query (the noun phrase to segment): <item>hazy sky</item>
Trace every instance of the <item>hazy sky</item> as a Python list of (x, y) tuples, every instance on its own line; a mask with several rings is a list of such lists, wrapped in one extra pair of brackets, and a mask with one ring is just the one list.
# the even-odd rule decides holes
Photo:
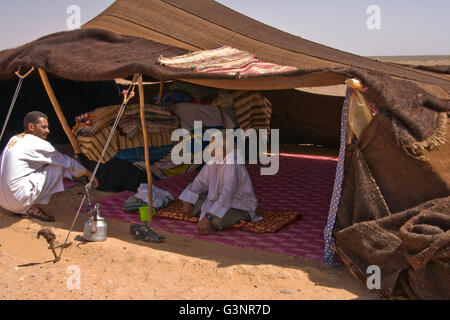
[[(272, 26), (290, 33), (331, 47), (361, 55), (371, 56), (386, 55), (450, 55), (450, 0), (373, 0), (369, 1), (363, 0), (264, 0), (219, 0), (219, 2), (239, 12)], [(50, 33), (67, 30), (66, 22), (70, 15), (66, 12), (69, 5), (77, 5), (81, 10), (81, 24), (85, 23), (110, 5), (114, 0), (0, 0), (0, 50), (15, 47)], [(366, 10), (371, 5), (375, 5), (380, 9), (379, 29), (369, 30), (366, 23), (374, 12), (368, 14)]]

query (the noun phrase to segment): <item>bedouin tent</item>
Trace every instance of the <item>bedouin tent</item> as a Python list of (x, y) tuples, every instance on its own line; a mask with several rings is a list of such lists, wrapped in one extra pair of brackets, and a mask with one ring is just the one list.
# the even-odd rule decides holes
[[(337, 50), (288, 34), (247, 17), (211, 0), (153, 0), (141, 1), (119, 0), (78, 30), (52, 34), (17, 48), (0, 52), (0, 79), (5, 83), (14, 79), (14, 72), (21, 68), (22, 72), (32, 67), (39, 68), (42, 75), (49, 74), (52, 81), (71, 81), (96, 86), (118, 78), (129, 78), (137, 74), (159, 81), (180, 80), (211, 87), (239, 90), (260, 90), (270, 99), (279, 124), (286, 124), (288, 135), (283, 137), (283, 125), (279, 125), (282, 141), (298, 143), (306, 135), (314, 143), (339, 147), (339, 157), (328, 222), (325, 231), (324, 263), (335, 263), (338, 256), (354, 276), (365, 284), (368, 276), (367, 268), (374, 264), (382, 269), (380, 294), (385, 298), (401, 292), (413, 298), (449, 298), (450, 220), (449, 193), (450, 185), (448, 125), (450, 74), (384, 63)], [(215, 49), (225, 45), (250, 53), (264, 61), (295, 68), (272, 74), (235, 74), (198, 72), (192, 68), (178, 68), (164, 65), (159, 58), (172, 58), (196, 51)], [(306, 94), (294, 88), (335, 85), (348, 84), (346, 99)], [(360, 111), (373, 104), (378, 112), (375, 117)], [(61, 108), (66, 114), (72, 111), (61, 102)]]

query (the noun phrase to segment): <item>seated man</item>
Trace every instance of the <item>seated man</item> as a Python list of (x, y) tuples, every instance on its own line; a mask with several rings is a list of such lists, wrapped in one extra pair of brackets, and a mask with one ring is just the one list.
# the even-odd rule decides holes
[[(258, 204), (247, 169), (244, 164), (237, 164), (237, 152), (226, 154), (226, 143), (223, 143), (223, 149), (224, 159), (219, 163), (207, 163), (202, 169), (193, 182), (187, 186), (178, 199), (183, 200), (183, 214), (188, 217), (196, 213), (196, 211), (201, 211), (197, 228), (199, 233), (205, 235), (209, 234), (209, 227), (217, 231), (231, 227), (240, 220), (253, 221), (257, 221), (263, 218), (254, 215)], [(210, 155), (215, 156), (214, 151)], [(211, 143), (215, 140), (212, 138)]]
[[(93, 175), (74, 159), (57, 151), (49, 142), (45, 141), (49, 133), (47, 116), (40, 112), (34, 111), (27, 114), (24, 119), (24, 132), (11, 138), (0, 156), (0, 206), (7, 210), (23, 215), (24, 217), (37, 218), (44, 221), (54, 221), (54, 217), (46, 214), (37, 205), (42, 204), (48, 204), (52, 195), (58, 192), (64, 191), (63, 178), (81, 177), (85, 174), (90, 180)], [(91, 185), (95, 188), (98, 186), (98, 182), (95, 177)]]

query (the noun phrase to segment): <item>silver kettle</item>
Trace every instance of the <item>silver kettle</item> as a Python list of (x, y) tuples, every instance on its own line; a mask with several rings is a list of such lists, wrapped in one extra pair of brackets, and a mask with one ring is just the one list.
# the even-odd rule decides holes
[(107, 236), (107, 225), (103, 217), (100, 216), (100, 204), (96, 203), (93, 210), (93, 214), (85, 224), (84, 227), (84, 233), (83, 238), (88, 241), (93, 241), (98, 242), (105, 241)]

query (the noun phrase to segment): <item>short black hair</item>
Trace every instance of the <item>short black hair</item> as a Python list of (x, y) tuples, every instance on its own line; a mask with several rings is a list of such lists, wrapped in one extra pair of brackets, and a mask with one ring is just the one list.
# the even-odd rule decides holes
[(29, 129), (28, 128), (27, 126), (30, 122), (31, 123), (34, 125), (36, 125), (41, 118), (48, 119), (48, 116), (45, 114), (39, 111), (32, 111), (25, 115), (23, 123), (24, 129), (25, 130)]

